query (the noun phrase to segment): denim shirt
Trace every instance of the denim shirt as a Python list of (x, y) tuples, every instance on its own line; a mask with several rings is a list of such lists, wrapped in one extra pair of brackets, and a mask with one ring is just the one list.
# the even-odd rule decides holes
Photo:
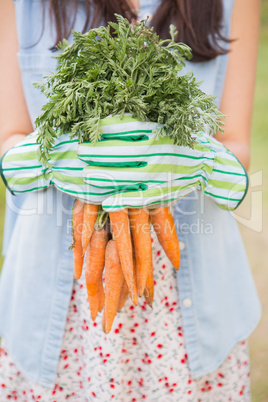
[[(7, 342), (10, 354), (19, 370), (32, 381), (52, 388), (54, 383), (73, 283), (73, 254), (68, 248), (72, 242), (70, 216), (73, 199), (52, 188), (46, 191), (15, 197), (8, 195), (7, 204), (4, 248), (5, 260), (0, 281), (0, 334)], [(214, 202), (197, 191), (176, 203), (173, 209), (176, 226), (181, 246), (181, 265), (177, 276), (185, 339), (192, 378), (197, 378), (214, 370), (221, 364), (235, 344), (249, 336), (260, 319), (261, 308), (237, 225), (231, 213), (221, 210)], [(42, 36), (42, 9), (41, 0), (15, 0), (19, 47), (18, 55), (24, 92), (30, 115), (33, 123), (46, 100), (32, 85), (32, 81), (40, 81), (43, 75), (55, 69), (56, 63), (49, 48), (54, 44), (55, 32), (48, 22), (48, 0), (45, 7), (44, 31)], [(228, 54), (204, 63), (187, 63), (185, 71), (192, 70), (199, 80), (203, 80), (202, 89), (208, 93), (216, 95), (216, 101), (219, 106), (224, 83)], [(223, 0), (224, 6), (223, 33), (228, 36), (234, 0)], [(141, 18), (155, 11), (159, 1), (141, 0)], [(74, 30), (82, 30), (85, 15), (81, 1)]]

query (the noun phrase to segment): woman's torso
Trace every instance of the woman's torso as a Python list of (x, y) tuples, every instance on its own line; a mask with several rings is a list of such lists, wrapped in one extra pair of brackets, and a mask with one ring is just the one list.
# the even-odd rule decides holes
[[(7, 212), (9, 221), (6, 233), (6, 258), (0, 284), (0, 332), (8, 341), (10, 350), (17, 364), (29, 378), (44, 385), (53, 384), (73, 281), (73, 265), (71, 251), (67, 249), (71, 243), (71, 223), (70, 216), (73, 199), (50, 188), (47, 192), (33, 193), (17, 202), (23, 205), (18, 214), (13, 211), (13, 196), (8, 198), (9, 205)], [(174, 215), (182, 250), (181, 266), (178, 275), (179, 294), (190, 367), (194, 378), (211, 371), (219, 365), (236, 342), (248, 336), (257, 324), (260, 314), (260, 307), (247, 259), (236, 223), (231, 214), (220, 209), (200, 192), (194, 192), (174, 206)], [(56, 63), (49, 48), (54, 44), (55, 32), (49, 24), (47, 0), (44, 31), (42, 36), (42, 9), (40, 0), (15, 0), (19, 47), (18, 55), (27, 105), (33, 123), (46, 100), (32, 85), (32, 81), (40, 81), (43, 75), (56, 68)], [(192, 70), (199, 80), (203, 80), (202, 88), (206, 93), (214, 94), (219, 105), (222, 93), (228, 56), (224, 55), (205, 63), (187, 63), (185, 71)], [(224, 34), (229, 34), (233, 0), (224, 0)], [(159, 2), (151, 0), (140, 0), (142, 18), (152, 14)], [(74, 29), (80, 30), (84, 23), (83, 3), (81, 1)]]

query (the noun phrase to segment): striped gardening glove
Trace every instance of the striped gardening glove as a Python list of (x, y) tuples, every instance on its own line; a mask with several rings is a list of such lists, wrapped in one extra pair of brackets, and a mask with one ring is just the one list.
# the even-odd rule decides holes
[[(99, 196), (100, 191), (87, 185), (82, 178), (81, 173), (87, 164), (77, 158), (77, 150), (78, 140), (70, 140), (70, 134), (63, 135), (57, 138), (50, 154), (50, 168), (46, 168), (38, 161), (39, 149), (40, 144), (37, 141), (38, 134), (37, 131), (28, 136), (22, 141), (11, 149), (1, 158), (0, 167), (1, 175), (6, 186), (10, 191), (14, 195), (35, 191), (45, 190), (50, 186), (54, 186), (59, 190), (67, 194), (84, 202), (99, 203), (105, 198)], [(108, 195), (114, 194), (110, 191)]]
[(102, 140), (97, 143), (86, 142), (78, 145), (78, 157), (88, 165), (82, 173), (85, 182), (98, 191), (114, 193), (106, 196), (102, 203), (103, 208), (108, 211), (114, 211), (128, 207), (137, 208), (144, 207), (155, 208), (161, 205), (167, 205), (173, 203), (196, 189), (202, 190), (207, 196), (212, 198), (221, 209), (234, 210), (242, 201), (247, 191), (248, 181), (247, 174), (242, 165), (230, 151), (214, 138), (204, 133), (199, 133), (195, 135), (196, 142), (193, 148), (178, 146), (168, 137), (156, 138), (154, 131), (158, 124), (147, 122), (140, 122), (129, 116), (125, 116), (122, 121), (119, 117), (109, 117), (102, 120)]
[[(93, 204), (101, 205), (108, 196), (116, 195), (117, 190), (104, 188), (101, 186), (92, 186), (83, 180), (82, 173), (87, 163), (77, 157), (78, 139), (71, 139), (69, 134), (62, 135), (56, 139), (50, 154), (49, 164), (49, 168), (44, 167), (39, 160), (39, 149), (40, 145), (37, 141), (38, 133), (36, 130), (15, 146), (6, 152), (0, 160), (0, 171), (3, 181), (10, 192), (15, 195), (36, 191), (44, 190), (51, 186), (55, 187), (59, 190), (83, 202)], [(132, 186), (131, 189), (137, 189), (137, 186)]]
[(199, 189), (212, 198), (221, 208), (231, 210), (236, 208), (244, 197), (247, 189), (247, 176), (242, 166), (233, 155), (219, 142), (205, 134), (201, 133), (197, 134), (194, 149), (174, 145), (172, 141), (167, 137), (156, 139), (154, 131), (158, 124), (147, 122), (140, 122), (126, 115), (122, 121), (117, 117), (107, 118), (102, 120), (103, 139), (97, 143), (83, 143), (78, 146), (78, 140), (74, 139), (70, 140), (70, 135), (66, 134), (57, 138), (50, 154), (50, 168), (45, 168), (38, 160), (39, 145), (37, 141), (37, 132), (33, 133), (17, 145), (9, 150), (1, 159), (0, 168), (2, 177), (8, 189), (14, 194), (18, 194), (47, 189), (50, 185), (65, 193), (84, 202), (92, 204), (102, 204), (103, 208), (110, 211), (121, 209), (127, 207), (149, 207), (153, 208), (165, 204), (172, 204), (195, 189)]

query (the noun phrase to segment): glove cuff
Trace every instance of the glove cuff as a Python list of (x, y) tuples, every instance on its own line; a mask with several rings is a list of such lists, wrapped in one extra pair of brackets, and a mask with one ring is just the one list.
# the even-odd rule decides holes
[(8, 190), (14, 195), (16, 195), (31, 191), (44, 189), (49, 186), (50, 178), (50, 173), (47, 173), (47, 169), (45, 169), (38, 159), (38, 151), (39, 145), (36, 141), (37, 137), (37, 133), (35, 132), (26, 137), (25, 139), (5, 153), (1, 159), (0, 164), (1, 177)]
[(222, 144), (212, 137), (207, 138), (207, 140), (211, 145), (211, 150), (214, 154), (213, 171), (207, 178), (207, 183), (204, 190), (204, 193), (215, 201), (218, 206), (222, 209), (231, 211), (237, 208), (246, 196), (248, 188), (248, 176), (246, 171), (243, 166), (231, 151), (230, 151)]

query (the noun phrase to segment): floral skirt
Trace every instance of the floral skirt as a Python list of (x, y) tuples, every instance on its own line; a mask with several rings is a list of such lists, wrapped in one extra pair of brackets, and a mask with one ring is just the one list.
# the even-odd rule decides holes
[(116, 316), (112, 331), (106, 336), (101, 329), (101, 313), (94, 323), (90, 320), (84, 277), (74, 283), (58, 366), (55, 387), (51, 389), (33, 383), (20, 373), (8, 353), (6, 343), (2, 341), (0, 356), (0, 402), (9, 399), (21, 402), (60, 402), (65, 400), (82, 402), (95, 401), (109, 401), (132, 402), (136, 401), (179, 402), (250, 402), (250, 383), (248, 346), (247, 341), (240, 342), (234, 347), (221, 366), (215, 371), (196, 380), (191, 378), (184, 338), (181, 313), (178, 296), (176, 273), (164, 253), (155, 236), (152, 236), (155, 280), (155, 297), (152, 310), (142, 298), (136, 308), (128, 298), (124, 309)]

